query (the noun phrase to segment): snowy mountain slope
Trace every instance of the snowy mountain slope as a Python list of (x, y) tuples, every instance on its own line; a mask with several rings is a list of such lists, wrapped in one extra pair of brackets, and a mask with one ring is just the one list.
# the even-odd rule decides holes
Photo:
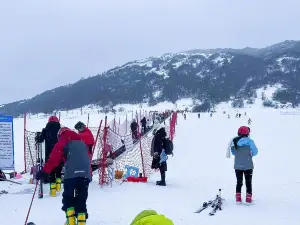
[[(238, 127), (247, 123), (248, 117), (243, 115), (242, 119), (228, 119), (227, 114), (215, 113), (211, 119), (208, 114), (201, 114), (201, 119), (198, 119), (196, 114), (187, 114), (187, 120), (183, 120), (183, 116), (179, 115), (176, 131), (174, 157), (169, 157), (167, 177), (167, 187), (157, 187), (154, 182), (159, 179), (159, 174), (154, 174), (146, 184), (126, 183), (121, 185), (115, 184), (111, 187), (99, 188), (96, 176), (90, 187), (88, 203), (90, 218), (87, 224), (94, 225), (129, 225), (135, 215), (144, 209), (154, 209), (173, 219), (175, 225), (196, 225), (200, 224), (215, 225), (220, 224), (243, 225), (264, 224), (280, 225), (284, 224), (297, 225), (300, 219), (298, 211), (300, 199), (300, 181), (297, 167), (300, 154), (297, 148), (298, 140), (298, 129), (300, 122), (298, 116), (281, 116), (278, 110), (256, 109), (247, 109), (247, 113), (253, 121), (251, 136), (259, 149), (259, 153), (255, 159), (255, 167), (253, 181), (253, 189), (255, 204), (249, 207), (235, 205), (234, 199), (235, 189), (235, 176), (233, 168), (233, 158), (226, 160), (225, 155), (229, 139), (235, 135)], [(7, 216), (2, 219), (1, 225), (23, 225), (32, 195), (33, 185), (28, 184), (18, 185), (0, 182), (0, 190), (6, 189), (10, 194), (0, 195), (0, 210), (2, 214)], [(65, 220), (61, 207), (61, 196), (54, 198), (48, 197), (46, 188), (44, 200), (35, 198), (29, 220), (44, 225), (63, 224)], [(214, 197), (220, 187), (223, 191), (223, 196), (226, 200), (223, 211), (218, 211), (215, 217), (208, 217), (208, 210), (198, 214), (193, 213), (202, 203)], [(38, 119), (32, 119), (28, 128), (32, 130), (38, 130), (43, 126), (45, 121)], [(15, 134), (18, 145), (22, 145), (22, 129), (15, 123)], [(16, 153), (16, 163), (22, 165), (22, 148), (17, 148)], [(77, 120), (84, 120), (84, 118), (74, 118), (65, 123), (70, 126)], [(227, 113), (233, 118), (235, 114), (235, 109), (227, 109)], [(91, 123), (96, 127), (99, 118), (94, 118)], [(28, 182), (25, 176), (23, 182)]]
[(174, 102), (182, 98), (190, 98), (215, 105), (221, 102), (237, 99), (247, 100), (255, 97), (255, 90), (265, 86), (280, 83), (285, 89), (278, 89), (272, 98), (282, 103), (290, 102), (294, 107), (300, 103), (300, 94), (299, 90), (300, 84), (299, 74), (300, 68), (300, 41), (286, 41), (261, 49), (230, 49), (196, 50), (166, 54), (162, 56), (133, 61), (107, 71), (99, 75), (81, 80), (75, 83), (44, 92), (30, 99), (4, 105), (0, 107), (0, 112), (6, 114), (19, 115), (25, 112), (37, 113), (41, 112), (50, 113), (56, 110), (69, 110), (92, 104), (103, 106), (113, 106), (119, 104), (133, 104), (148, 103), (152, 105), (165, 101)]

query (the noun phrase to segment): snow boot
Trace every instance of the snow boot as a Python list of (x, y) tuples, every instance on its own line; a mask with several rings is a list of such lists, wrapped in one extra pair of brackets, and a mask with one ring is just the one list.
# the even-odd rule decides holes
[(77, 221), (77, 225), (86, 225), (86, 214), (84, 213), (78, 213)]
[(50, 186), (50, 196), (52, 197), (56, 197), (56, 183), (51, 183)]
[(246, 196), (246, 204), (252, 204), (252, 194), (247, 193)]
[(56, 178), (56, 192), (60, 192), (61, 190), (61, 178)]
[(241, 204), (242, 202), (242, 200), (241, 193), (236, 193), (236, 202), (237, 204)]
[(156, 185), (161, 186), (166, 186), (166, 182), (164, 181), (158, 181), (157, 180)]
[(76, 222), (75, 211), (73, 207), (72, 208), (68, 208), (66, 212), (66, 216), (67, 220), (65, 224), (66, 225), (76, 225)]

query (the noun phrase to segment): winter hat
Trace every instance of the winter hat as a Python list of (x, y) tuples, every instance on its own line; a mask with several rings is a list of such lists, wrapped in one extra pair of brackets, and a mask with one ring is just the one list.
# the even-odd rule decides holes
[(48, 122), (59, 122), (59, 119), (55, 116), (50, 116), (48, 120)]
[(83, 130), (85, 128), (85, 124), (83, 122), (79, 121), (79, 123), (78, 121), (74, 127), (76, 130)]
[(60, 128), (57, 134), (57, 138), (59, 139), (62, 134), (66, 131), (70, 131), (70, 129), (66, 127), (61, 127), (63, 128)]
[(250, 128), (246, 126), (241, 126), (238, 130), (238, 136), (248, 136), (250, 133)]

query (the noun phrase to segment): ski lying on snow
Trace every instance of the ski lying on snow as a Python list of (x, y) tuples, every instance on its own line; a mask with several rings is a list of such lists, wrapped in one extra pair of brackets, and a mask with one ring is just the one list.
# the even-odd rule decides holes
[(204, 201), (203, 206), (196, 211), (195, 212), (195, 213), (199, 213), (211, 206), (213, 208), (209, 214), (209, 215), (214, 216), (217, 211), (218, 210), (222, 210), (222, 204), (224, 199), (221, 198), (221, 189), (219, 189), (219, 195), (217, 195), (215, 199), (211, 201), (205, 202)]

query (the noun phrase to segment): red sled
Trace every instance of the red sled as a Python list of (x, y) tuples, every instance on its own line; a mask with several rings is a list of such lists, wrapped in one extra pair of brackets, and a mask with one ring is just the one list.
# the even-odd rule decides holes
[(126, 181), (127, 179), (127, 182), (141, 182), (146, 183), (148, 178), (146, 177), (127, 177)]

